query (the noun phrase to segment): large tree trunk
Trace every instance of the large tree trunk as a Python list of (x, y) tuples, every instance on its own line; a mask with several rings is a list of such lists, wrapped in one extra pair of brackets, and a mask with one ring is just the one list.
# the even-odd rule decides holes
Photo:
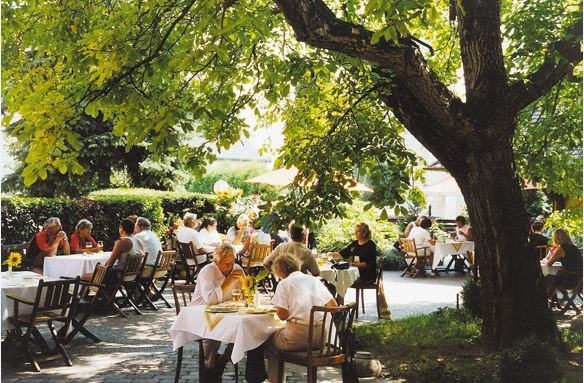
[(550, 341), (555, 344), (560, 344), (558, 331), (552, 314), (548, 307), (538, 255), (529, 249), (527, 243), (529, 223), (518, 181), (514, 169), (509, 165), (513, 163), (511, 144), (504, 146), (500, 145), (469, 154), (467, 171), (454, 175), (461, 189), (468, 207), (475, 235), (476, 256), (479, 266), (483, 291), (483, 334), (502, 346), (506, 345), (515, 340), (534, 335)]

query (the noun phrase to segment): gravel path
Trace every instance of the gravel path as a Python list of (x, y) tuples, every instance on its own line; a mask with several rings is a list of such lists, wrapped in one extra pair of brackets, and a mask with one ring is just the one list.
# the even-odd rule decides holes
[[(72, 367), (64, 366), (62, 361), (55, 361), (42, 364), (43, 370), (39, 373), (31, 372), (27, 366), (14, 366), (2, 363), (2, 382), (52, 383), (63, 382), (97, 382), (114, 383), (147, 382), (158, 383), (173, 382), (176, 362), (176, 353), (172, 351), (172, 344), (167, 331), (175, 318), (175, 310), (165, 308), (158, 311), (146, 310), (142, 316), (129, 313), (129, 319), (113, 315), (90, 318), (87, 327), (103, 341), (96, 344), (79, 335), (66, 347), (74, 363)], [(407, 277), (401, 278), (399, 272), (384, 272), (384, 287), (393, 319), (435, 311), (439, 307), (456, 307), (456, 297), (468, 275), (462, 276), (453, 272), (434, 277), (412, 279)], [(194, 343), (185, 348), (181, 378), (183, 382), (198, 382), (197, 351)], [(359, 314), (359, 323), (377, 322), (374, 290), (365, 291), (365, 314)], [(318, 382), (341, 382), (340, 370), (335, 368), (319, 368)], [(287, 366), (288, 382), (301, 382), (306, 380), (305, 369), (294, 366)], [(228, 363), (223, 381), (230, 383), (235, 381), (233, 366)], [(245, 361), (239, 363), (239, 380), (244, 382)], [(350, 289), (345, 298), (346, 303), (354, 301), (354, 290)], [(383, 381), (371, 379), (361, 381)]]

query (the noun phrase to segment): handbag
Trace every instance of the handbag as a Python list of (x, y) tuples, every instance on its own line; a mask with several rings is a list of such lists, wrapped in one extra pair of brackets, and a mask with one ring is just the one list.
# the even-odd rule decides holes
[(340, 261), (331, 266), (331, 268), (339, 270), (344, 270), (349, 268), (350, 266), (349, 262), (345, 261)]

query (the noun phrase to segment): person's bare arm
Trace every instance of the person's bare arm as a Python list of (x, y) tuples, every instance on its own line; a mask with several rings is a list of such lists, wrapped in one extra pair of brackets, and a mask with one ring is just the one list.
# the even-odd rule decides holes
[(554, 264), (557, 260), (558, 261), (565, 256), (564, 251), (561, 247), (558, 247), (551, 255), (547, 260), (546, 263), (546, 265), (550, 266)]
[(403, 234), (406, 239), (409, 236), (410, 232), (413, 227), (413, 225), (410, 221), (406, 227)]
[(113, 266), (121, 254), (130, 251), (133, 245), (131, 240), (128, 238), (123, 238), (125, 239), (118, 240), (115, 244), (113, 248), (112, 252), (105, 264), (107, 266)]
[(335, 298), (332, 298), (332, 299), (328, 301), (325, 305), (325, 307), (337, 307), (338, 305), (338, 304)]

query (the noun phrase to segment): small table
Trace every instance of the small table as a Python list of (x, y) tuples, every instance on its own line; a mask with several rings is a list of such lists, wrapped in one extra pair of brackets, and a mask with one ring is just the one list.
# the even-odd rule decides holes
[(552, 265), (549, 266), (542, 262), (540, 262), (541, 267), (543, 276), (553, 276), (557, 274), (562, 267), (562, 266), (561, 262), (556, 262)]
[[(14, 301), (6, 297), (7, 294), (17, 295), (34, 301), (36, 296), (39, 281), (42, 279), (46, 281), (53, 281), (59, 279), (40, 275), (30, 271), (13, 271), (11, 275), (10, 272), (2, 272), (0, 281), (1, 297), (1, 326), (2, 330), (9, 330), (15, 328), (8, 319), (14, 315)], [(33, 306), (20, 304), (19, 307), (19, 314), (26, 314), (32, 311)]]
[(173, 351), (189, 342), (204, 338), (234, 344), (231, 359), (233, 363), (239, 362), (244, 356), (246, 351), (253, 350), (269, 339), (271, 335), (285, 324), (276, 318), (275, 313), (246, 314), (241, 307), (239, 312), (229, 313), (206, 313), (207, 305), (184, 306), (169, 330), (170, 335), (173, 341)]
[(351, 266), (347, 269), (340, 270), (331, 268), (333, 264), (327, 263), (320, 267), (320, 276), (324, 279), (331, 283), (336, 287), (337, 293), (340, 297), (344, 297), (348, 288), (352, 286), (355, 281), (360, 277), (359, 269), (355, 266)]
[(56, 256), (44, 258), (43, 275), (56, 278), (65, 277), (75, 278), (76, 277), (94, 271), (96, 265), (99, 263), (103, 265), (107, 260), (111, 254), (111, 252), (99, 252), (101, 253), (78, 254)]
[(435, 270), (442, 259), (444, 259), (447, 255), (456, 254), (461, 254), (465, 255), (469, 251), (473, 251), (475, 246), (474, 241), (454, 241), (450, 242), (440, 243), (437, 242), (434, 246), (434, 256), (432, 266), (432, 270)]

